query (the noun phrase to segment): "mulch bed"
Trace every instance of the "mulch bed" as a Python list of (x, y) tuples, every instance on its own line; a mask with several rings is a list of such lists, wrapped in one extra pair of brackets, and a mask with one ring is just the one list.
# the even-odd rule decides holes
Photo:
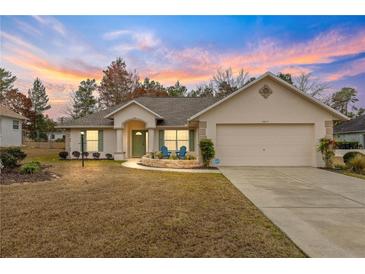
[(16, 183), (31, 183), (43, 181), (50, 181), (59, 178), (60, 176), (54, 173), (47, 170), (50, 166), (51, 165), (42, 165), (42, 168), (40, 172), (32, 174), (21, 174), (18, 169), (8, 170), (3, 170), (0, 176), (1, 176), (0, 184), (3, 185), (8, 185)]

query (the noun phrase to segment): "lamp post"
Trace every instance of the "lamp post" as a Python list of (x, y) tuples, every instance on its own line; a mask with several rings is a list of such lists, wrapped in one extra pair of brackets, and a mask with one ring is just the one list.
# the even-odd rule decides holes
[(82, 163), (82, 167), (84, 167), (84, 132), (81, 132), (81, 149)]

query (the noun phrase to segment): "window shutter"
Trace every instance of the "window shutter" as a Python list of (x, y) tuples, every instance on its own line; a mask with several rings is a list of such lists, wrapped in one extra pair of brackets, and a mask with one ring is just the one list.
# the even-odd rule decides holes
[(191, 129), (190, 131), (189, 129), (189, 151), (194, 151), (195, 149), (195, 130)]
[(103, 137), (103, 130), (99, 130), (98, 133), (98, 152), (103, 152), (103, 142), (104, 144)]
[(164, 130), (159, 130), (159, 151), (164, 144)]

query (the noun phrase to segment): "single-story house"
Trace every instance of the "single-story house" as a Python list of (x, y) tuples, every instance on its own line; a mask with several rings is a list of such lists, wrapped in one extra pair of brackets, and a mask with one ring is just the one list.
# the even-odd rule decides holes
[(354, 142), (358, 142), (364, 149), (365, 147), (365, 114), (354, 119), (342, 122), (334, 127), (334, 136), (337, 141)]
[(22, 122), (27, 119), (23, 116), (17, 113), (2, 105), (0, 105), (0, 147), (18, 146), (22, 146), (22, 136), (23, 138), (22, 129)]
[(220, 100), (208, 97), (197, 98), (177, 97), (140, 97), (110, 108), (73, 121), (69, 121), (59, 127), (66, 129), (66, 148), (70, 153), (75, 150), (80, 151), (80, 136), (83, 131), (86, 137), (85, 149), (90, 152), (96, 151), (113, 154), (115, 159), (120, 160), (135, 157), (140, 157), (148, 152), (158, 151), (163, 144), (171, 151), (179, 150), (182, 145), (199, 155), (199, 140), (209, 138), (213, 141), (216, 151), (216, 164), (224, 165), (251, 166), (322, 166), (323, 162), (320, 154), (316, 149), (320, 139), (324, 137), (333, 138), (333, 120), (347, 120), (347, 117), (319, 101), (305, 94), (286, 82), (271, 73), (267, 72), (237, 91)]
[(48, 141), (64, 140), (63, 139), (65, 138), (65, 134), (64, 130), (54, 130), (56, 131), (49, 132), (47, 133), (47, 137)]

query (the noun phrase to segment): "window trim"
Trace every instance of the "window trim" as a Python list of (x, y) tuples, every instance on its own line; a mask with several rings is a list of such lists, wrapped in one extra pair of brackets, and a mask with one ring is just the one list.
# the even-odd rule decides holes
[[(99, 152), (99, 131), (97, 130), (86, 130), (86, 136), (85, 140), (86, 146), (86, 150), (84, 151), (91, 152)], [(98, 149), (94, 150), (89, 150), (88, 148), (88, 144), (91, 140), (91, 142), (96, 142), (96, 148)], [(97, 133), (97, 137), (96, 139), (88, 140), (88, 139), (90, 135), (89, 132), (91, 131), (95, 131)]]
[[(186, 145), (187, 151), (189, 151), (190, 137), (189, 129), (165, 129), (164, 132), (163, 143), (167, 148), (166, 143), (166, 141), (172, 142), (173, 140), (175, 143), (175, 150), (168, 150), (171, 151), (177, 151), (181, 148), (178, 145), (179, 140), (180, 141), (184, 141), (187, 142), (187, 147)], [(175, 131), (175, 139), (166, 139), (166, 131)], [(187, 133), (187, 139), (178, 139), (178, 131), (186, 131)]]
[[(19, 120), (12, 120), (12, 129), (15, 130), (19, 130), (20, 126), (20, 124)], [(15, 126), (17, 127), (14, 127)]]

